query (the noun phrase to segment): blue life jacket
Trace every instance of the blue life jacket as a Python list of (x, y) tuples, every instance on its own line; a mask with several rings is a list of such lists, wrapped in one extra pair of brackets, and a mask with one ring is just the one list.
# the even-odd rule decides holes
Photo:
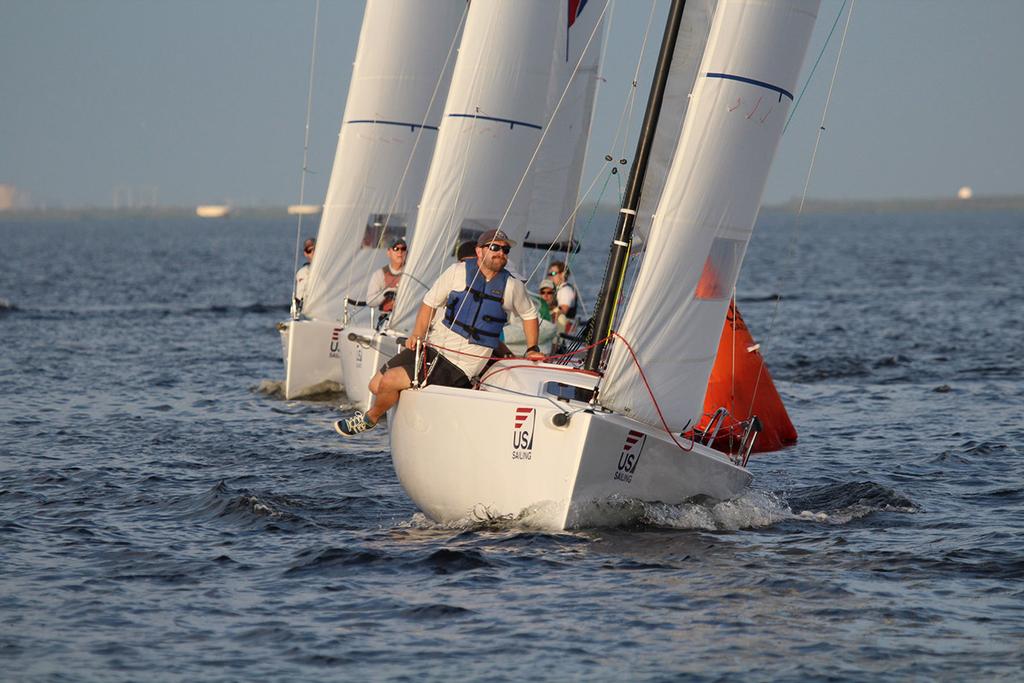
[(464, 290), (450, 292), (446, 304), (443, 324), (472, 343), (496, 349), (500, 343), (500, 334), (509, 317), (502, 307), (505, 288), (510, 274), (504, 268), (488, 283), (478, 268), (477, 259), (467, 259), (465, 263), (466, 273), (466, 286)]

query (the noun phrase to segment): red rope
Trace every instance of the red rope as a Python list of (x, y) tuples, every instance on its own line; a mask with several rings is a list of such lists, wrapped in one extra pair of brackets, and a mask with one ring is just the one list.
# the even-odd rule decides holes
[[(621, 340), (629, 352), (655, 408), (664, 430), (669, 436), (677, 447), (684, 452), (691, 452), (696, 442), (691, 438), (689, 446), (684, 446), (678, 441), (668, 425), (647, 378), (633, 348), (625, 338), (613, 331), (609, 336), (590, 345), (570, 353), (550, 356), (545, 356), (543, 360), (568, 357), (587, 351), (614, 338)], [(428, 345), (439, 350), (471, 357), (488, 360), (492, 356), (482, 356), (452, 349), (424, 342), (424, 346)], [(480, 379), (481, 383), (501, 372), (517, 368), (524, 368), (535, 367), (534, 365), (518, 364), (501, 367)], [(595, 374), (590, 371), (568, 368), (564, 368), (564, 372), (573, 372), (591, 375)]]
[(621, 340), (624, 344), (631, 355), (650, 397), (665, 431), (670, 437), (677, 447), (684, 452), (691, 452), (694, 446), (695, 441), (691, 438), (689, 446), (685, 447), (677, 441), (675, 436), (667, 424), (656, 398), (636, 355), (636, 354), (627, 340), (616, 332), (613, 331), (610, 335)]

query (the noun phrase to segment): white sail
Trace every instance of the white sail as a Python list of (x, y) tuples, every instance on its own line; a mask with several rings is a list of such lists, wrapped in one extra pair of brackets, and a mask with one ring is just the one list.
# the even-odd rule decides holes
[[(593, 115), (608, 25), (607, 2), (592, 0), (585, 3), (561, 3), (562, 13), (558, 21), (558, 34), (555, 40), (551, 79), (548, 90), (548, 126), (522, 191), (530, 197), (527, 220), (515, 237), (520, 243), (540, 245), (569, 241), (573, 214), (577, 202), (581, 177)], [(562, 232), (568, 221), (568, 229)]]
[[(390, 323), (391, 329), (410, 330), (424, 292), (451, 261), (452, 250), (459, 240), (499, 226), (518, 242), (531, 230), (531, 242), (552, 239), (570, 213), (578, 187), (584, 143), (593, 105), (593, 72), (576, 74), (581, 85), (566, 110), (564, 131), (573, 144), (561, 147), (563, 155), (573, 155), (571, 161), (556, 160), (576, 181), (566, 178), (544, 188), (554, 198), (544, 201), (544, 208), (530, 206), (540, 197), (535, 184), (526, 173), (543, 153), (537, 151), (554, 104), (553, 87), (561, 94), (591, 35), (597, 34), (586, 53), (600, 56), (601, 28), (597, 24), (606, 2), (591, 0), (569, 26), (565, 3), (542, 0), (474, 0), (470, 8), (435, 153), (420, 207), (414, 238)], [(557, 172), (554, 164), (547, 163), (547, 173)], [(551, 66), (557, 49), (558, 65)]]
[(652, 142), (642, 190), (641, 199), (634, 227), (636, 234), (634, 238), (635, 243), (645, 241), (649, 233), (654, 211), (661, 196), (683, 127), (689, 100), (706, 47), (715, 10), (718, 0), (687, 0), (676, 41), (658, 125)]
[[(676, 433), (694, 424), (702, 413), (703, 400), (728, 304), (758, 212), (770, 165), (779, 141), (818, 9), (818, 0), (719, 0), (711, 32), (668, 177), (658, 202), (645, 255), (630, 303), (617, 330), (632, 346), (667, 425)], [(603, 384), (602, 405), (648, 424), (661, 427), (661, 419), (628, 349), (617, 340), (611, 352)]]
[(604, 35), (605, 0), (574, 4), (547, 0), (474, 0), (467, 18), (459, 58), (420, 209), (416, 241), (411, 250), (390, 322), (391, 329), (409, 330), (427, 287), (451, 260), (452, 250), (461, 239), (500, 225), (514, 241), (546, 244), (556, 240), (562, 224), (569, 218), (577, 198), (597, 86)]
[(444, 99), (455, 59), (452, 47), (465, 10), (465, 0), (367, 0), (360, 37), (302, 313), (309, 317), (334, 320), (341, 316), (345, 296), (362, 300), (370, 271), (384, 259), (376, 248), (383, 225), (387, 221), (389, 234), (403, 233), (413, 222), (437, 136)]

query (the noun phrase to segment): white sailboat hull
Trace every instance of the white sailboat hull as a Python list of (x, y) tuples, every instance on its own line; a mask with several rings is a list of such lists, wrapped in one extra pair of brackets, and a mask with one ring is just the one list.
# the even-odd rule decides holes
[[(369, 382), (379, 369), (383, 363), (399, 352), (400, 348), (395, 338), (381, 334), (369, 327), (361, 326), (347, 328), (341, 341), (340, 354), (343, 371), (346, 381), (346, 393), (351, 407), (365, 413), (371, 406), (373, 397), (368, 388)], [(350, 339), (351, 334), (355, 339)]]
[(343, 384), (343, 375), (340, 354), (340, 343), (343, 327), (340, 321), (304, 320), (288, 320), (278, 325), (281, 335), (283, 357), (285, 368), (284, 394), (287, 399), (340, 390)]
[[(529, 395), (529, 385), (542, 390), (546, 383), (568, 381), (580, 386), (593, 384), (595, 378), (552, 365), (536, 364), (535, 368), (495, 374), (481, 392), (440, 387), (406, 390), (390, 418), (391, 449), (395, 470), (404, 489), (420, 509), (435, 522), (451, 522), (464, 519), (525, 516), (531, 525), (554, 529), (600, 524), (599, 504), (608, 501), (637, 501), (676, 504), (701, 495), (720, 500), (736, 497), (748, 487), (753, 477), (717, 452), (697, 444), (684, 452), (663, 432), (620, 415), (586, 411), (587, 403), (557, 399), (548, 394)], [(567, 425), (558, 427), (553, 419), (567, 411), (572, 413)]]

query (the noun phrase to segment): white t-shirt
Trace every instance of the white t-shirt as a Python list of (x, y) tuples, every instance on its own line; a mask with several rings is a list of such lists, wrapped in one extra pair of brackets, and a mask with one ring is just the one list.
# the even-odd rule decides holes
[[(430, 343), (438, 347), (438, 351), (461, 369), (470, 379), (481, 371), (493, 352), (491, 348), (469, 342), (466, 338), (451, 330), (443, 324), (446, 302), (451, 291), (463, 291), (466, 287), (466, 264), (461, 262), (450, 266), (438, 279), (424, 297), (423, 303), (435, 309), (431, 330), (428, 335)], [(523, 320), (533, 320), (538, 318), (537, 310), (523, 283), (510, 275), (507, 281), (503, 295), (502, 308), (507, 313), (516, 315)]]
[[(559, 306), (567, 306), (571, 311), (574, 306), (576, 301), (576, 292), (574, 286), (569, 283), (565, 283), (559, 285), (556, 291), (556, 301)], [(574, 321), (575, 317), (569, 319)]]
[(297, 270), (295, 277), (295, 298), (301, 302), (304, 298), (306, 291), (307, 282), (311, 267), (309, 263), (306, 263)]
[[(366, 296), (366, 304), (370, 307), (377, 307), (383, 302), (385, 293), (389, 291), (396, 291), (392, 288), (386, 288), (383, 268), (377, 268), (373, 273), (368, 284)], [(389, 264), (387, 268), (392, 275), (400, 275), (402, 271), (394, 272)]]

